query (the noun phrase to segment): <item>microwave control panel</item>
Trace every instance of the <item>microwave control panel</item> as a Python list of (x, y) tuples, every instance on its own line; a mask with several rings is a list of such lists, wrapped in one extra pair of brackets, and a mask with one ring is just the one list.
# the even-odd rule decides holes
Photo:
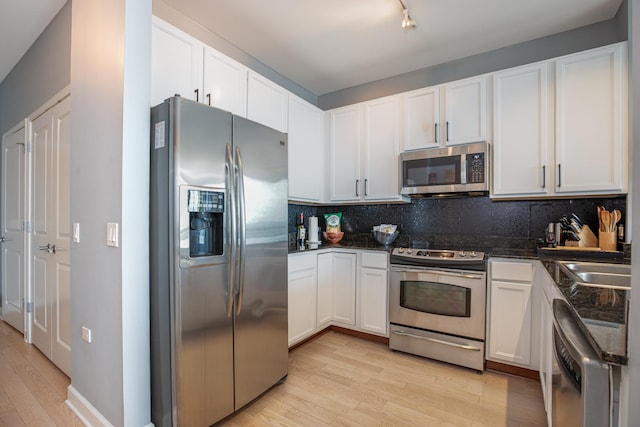
[(467, 183), (485, 183), (485, 153), (472, 153), (466, 155), (467, 167)]

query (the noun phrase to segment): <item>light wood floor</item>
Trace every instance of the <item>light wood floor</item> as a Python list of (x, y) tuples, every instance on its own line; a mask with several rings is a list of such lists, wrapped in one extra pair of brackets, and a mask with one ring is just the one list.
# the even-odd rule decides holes
[(223, 424), (230, 426), (469, 426), (475, 427), (526, 426), (546, 426), (546, 420), (540, 386), (536, 381), (486, 371), (482, 373), (389, 350), (387, 346), (334, 332), (330, 332), (290, 352), (288, 379)]
[(36, 348), (32, 345), (24, 343), (22, 334), (4, 322), (0, 320), (0, 426), (18, 427), (23, 426), (58, 426), (62, 427), (83, 425), (79, 420), (65, 404), (67, 388), (70, 383), (69, 378), (56, 367)]
[[(534, 381), (491, 372), (482, 373), (389, 350), (387, 346), (334, 332), (330, 332), (290, 352), (289, 378), (223, 424), (230, 426), (464, 426), (480, 427), (545, 426), (545, 417), (539, 383)], [(82, 426), (80, 422), (64, 403), (69, 379), (43, 356), (36, 348), (23, 342), (22, 335), (0, 320), (0, 426)]]

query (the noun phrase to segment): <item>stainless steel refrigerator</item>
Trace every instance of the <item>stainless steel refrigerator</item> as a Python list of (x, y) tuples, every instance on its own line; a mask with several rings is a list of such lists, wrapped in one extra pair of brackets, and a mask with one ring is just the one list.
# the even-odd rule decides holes
[(176, 96), (151, 109), (150, 265), (152, 422), (157, 426), (208, 426), (230, 415), (285, 378), (288, 366), (287, 317), (287, 135), (224, 111)]

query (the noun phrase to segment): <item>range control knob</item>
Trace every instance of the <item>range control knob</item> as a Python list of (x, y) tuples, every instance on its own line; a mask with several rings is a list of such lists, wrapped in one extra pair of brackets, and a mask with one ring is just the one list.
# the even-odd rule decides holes
[(413, 252), (414, 251), (410, 248), (407, 249), (407, 254), (412, 254)]
[(401, 247), (397, 249), (397, 252), (400, 253), (404, 253), (405, 249)]
[(464, 250), (463, 250), (459, 252), (459, 256), (462, 257), (466, 257), (466, 254)]
[(477, 255), (476, 251), (472, 251), (471, 253), (470, 251), (470, 256), (473, 257), (477, 257)]

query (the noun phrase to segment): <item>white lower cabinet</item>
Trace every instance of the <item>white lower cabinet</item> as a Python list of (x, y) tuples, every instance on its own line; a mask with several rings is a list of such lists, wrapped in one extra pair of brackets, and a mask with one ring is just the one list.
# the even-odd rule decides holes
[(358, 279), (358, 288), (359, 290), (357, 310), (358, 314), (358, 326), (360, 330), (381, 335), (388, 336), (388, 257), (386, 253), (376, 252), (370, 252), (362, 251)]
[(533, 308), (538, 306), (539, 292), (534, 284), (535, 261), (508, 259), (495, 259), (491, 258), (489, 264), (487, 327), (488, 354), (486, 359), (534, 370), (538, 370), (538, 353), (531, 350), (538, 348), (539, 336), (534, 329), (538, 324), (539, 312)]
[(289, 313), (289, 347), (332, 325), (388, 337), (388, 253), (379, 251), (360, 251), (329, 250), (289, 255), (288, 279)]
[(314, 252), (307, 254), (297, 254), (288, 256), (288, 342), (289, 346), (294, 344), (311, 335), (316, 332), (316, 298), (318, 278), (317, 269), (317, 263), (318, 257)]
[(357, 253), (347, 253), (337, 252), (333, 254), (332, 277), (333, 286), (332, 287), (333, 293), (332, 304), (333, 302), (332, 320), (341, 326), (352, 327), (356, 325), (356, 267)]
[(333, 253), (319, 253), (317, 262), (318, 268), (317, 308), (317, 325), (318, 329), (322, 329), (330, 324), (332, 319), (333, 307)]

